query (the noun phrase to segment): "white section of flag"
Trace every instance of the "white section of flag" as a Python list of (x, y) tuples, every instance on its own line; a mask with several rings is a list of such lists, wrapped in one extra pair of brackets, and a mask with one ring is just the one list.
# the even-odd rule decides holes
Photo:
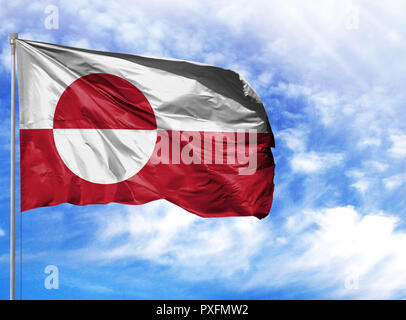
[(17, 44), (20, 97), (20, 129), (52, 129), (54, 112), (60, 96), (71, 83), (82, 76), (94, 73), (109, 73), (123, 78), (135, 85), (146, 97), (154, 110), (158, 129), (173, 130), (229, 132), (253, 129), (259, 132), (270, 132), (267, 116), (258, 95), (238, 74), (228, 70), (192, 62), (86, 50), (18, 39)]
[(53, 133), (56, 147), (60, 156), (67, 167), (75, 174), (83, 179), (93, 183), (106, 184), (121, 182), (135, 175), (148, 161), (154, 150), (157, 134), (156, 130), (90, 129), (54, 129)]

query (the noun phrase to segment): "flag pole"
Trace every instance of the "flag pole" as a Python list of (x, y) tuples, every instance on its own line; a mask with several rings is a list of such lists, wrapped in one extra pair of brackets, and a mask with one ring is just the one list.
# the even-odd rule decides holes
[(11, 148), (10, 181), (10, 300), (15, 300), (15, 44), (18, 37), (18, 33), (9, 33), (9, 42), (11, 46)]

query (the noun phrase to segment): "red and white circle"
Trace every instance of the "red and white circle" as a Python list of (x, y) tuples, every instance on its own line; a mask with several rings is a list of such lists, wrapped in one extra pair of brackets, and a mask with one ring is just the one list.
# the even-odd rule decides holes
[(128, 179), (141, 170), (148, 161), (155, 147), (157, 136), (157, 128), (154, 112), (145, 96), (133, 84), (122, 78), (114, 75), (102, 73), (97, 73), (84, 76), (76, 80), (63, 92), (56, 107), (53, 122), (53, 136), (58, 153), (65, 164), (72, 172), (83, 179), (93, 183), (106, 184), (117, 183)]

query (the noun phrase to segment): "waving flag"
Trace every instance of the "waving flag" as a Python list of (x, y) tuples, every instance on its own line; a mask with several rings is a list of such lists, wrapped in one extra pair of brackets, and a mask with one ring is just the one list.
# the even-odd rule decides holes
[(272, 202), (273, 191), (274, 163), (270, 148), (274, 146), (274, 140), (264, 106), (255, 92), (236, 72), (193, 62), (80, 49), (17, 39), (17, 52), (20, 111), (21, 177), (21, 211), (68, 202), (79, 205), (110, 203), (140, 204), (159, 199), (165, 199), (191, 212), (203, 217), (248, 216), (265, 217), (269, 212)]

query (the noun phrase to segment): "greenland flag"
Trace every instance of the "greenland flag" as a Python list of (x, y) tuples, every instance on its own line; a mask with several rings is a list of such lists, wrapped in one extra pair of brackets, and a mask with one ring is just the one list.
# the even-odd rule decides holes
[(17, 40), (20, 119), (21, 179), (21, 211), (69, 202), (78, 205), (111, 203), (140, 204), (159, 199), (165, 199), (191, 212), (203, 217), (250, 216), (264, 218), (270, 211), (273, 195), (274, 162), (270, 147), (274, 147), (274, 139), (264, 106), (255, 91), (236, 72), (194, 62), (87, 50), (31, 41)]

